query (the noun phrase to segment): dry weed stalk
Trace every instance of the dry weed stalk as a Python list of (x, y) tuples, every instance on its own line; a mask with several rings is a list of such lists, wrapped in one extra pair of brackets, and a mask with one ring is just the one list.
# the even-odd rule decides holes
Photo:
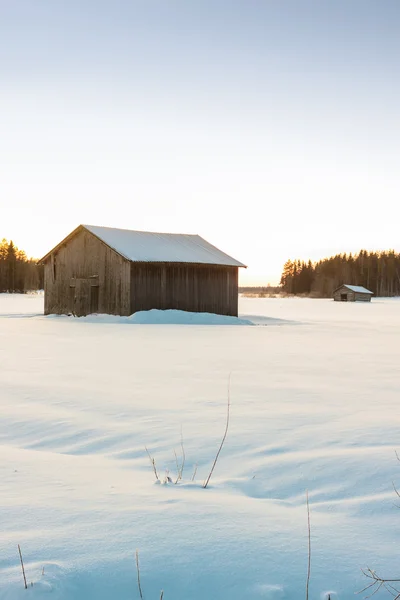
[[(141, 585), (140, 575), (139, 558), (139, 552), (140, 551), (136, 550), (136, 562), (137, 576), (137, 580), (139, 593), (141, 600), (143, 600), (143, 595)], [(164, 591), (162, 589), (160, 595), (160, 600), (163, 600), (164, 595)]]
[(139, 593), (141, 600), (143, 600), (143, 596), (141, 586), (140, 576), (139, 557), (139, 553), (137, 549), (136, 551), (136, 559), (137, 577), (137, 581), (138, 585)]
[(180, 476), (180, 468), (176, 451), (174, 448), (174, 453), (176, 465), (177, 471), (177, 477), (175, 481), (175, 484), (178, 483)]
[[(364, 588), (357, 593), (358, 595), (370, 589), (372, 593), (365, 598), (369, 598), (375, 595), (383, 587), (387, 592), (393, 596), (394, 600), (400, 600), (400, 578), (391, 579), (379, 577), (376, 572), (370, 568), (360, 569), (365, 577), (372, 581)], [(393, 481), (392, 483), (394, 490), (398, 498), (400, 498), (400, 493)], [(400, 462), (400, 458), (398, 453), (395, 449), (395, 454), (398, 461)], [(397, 587), (392, 584), (397, 584)]]
[(18, 548), (20, 559), (22, 570), (23, 577), (24, 581), (24, 586), (26, 590), (28, 588), (26, 578), (24, 566), (21, 550), (20, 546), (18, 543)]
[(203, 488), (206, 489), (210, 480), (214, 470), (220, 454), (227, 436), (229, 426), (230, 414), (230, 391), (231, 375), (230, 373), (228, 383), (228, 388), (227, 411), (227, 415), (225, 431), (219, 448), (215, 458), (209, 474), (206, 480), (203, 485)]
[(182, 454), (181, 463), (179, 466), (178, 458), (175, 449), (174, 452), (177, 470), (177, 477), (175, 481), (175, 485), (176, 484), (181, 480), (182, 480), (183, 472), (185, 464), (186, 457), (184, 447), (183, 435), (182, 430), (182, 426), (181, 429), (181, 450)]
[(373, 592), (365, 598), (369, 598), (374, 595), (383, 587), (394, 597), (394, 600), (400, 600), (400, 590), (391, 584), (396, 583), (400, 585), (400, 579), (387, 579), (379, 577), (372, 569), (368, 568), (366, 570), (362, 569), (364, 576), (373, 581), (357, 593), (360, 594), (370, 589)]
[(309, 598), (309, 586), (311, 570), (311, 532), (310, 517), (309, 498), (308, 491), (307, 489), (306, 494), (307, 513), (308, 519), (308, 568), (307, 572), (306, 591), (306, 600), (310, 599)]
[(182, 479), (186, 458), (184, 446), (183, 434), (182, 425), (181, 427), (181, 441), (182, 459), (180, 473), (180, 479)]
[(157, 471), (154, 457), (151, 456), (146, 446), (145, 445), (145, 449), (150, 461), (152, 465), (155, 476), (157, 481), (159, 481), (159, 477)]

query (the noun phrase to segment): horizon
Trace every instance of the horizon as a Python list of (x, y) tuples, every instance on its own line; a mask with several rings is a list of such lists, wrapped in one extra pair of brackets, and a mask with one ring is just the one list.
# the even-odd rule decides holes
[(393, 248), (400, 251), (398, 231), (400, 179), (398, 170), (399, 140), (397, 136), (400, 58), (400, 6), (393, 0), (386, 0), (378, 6), (371, 0), (339, 1), (316, 6), (314, 2), (289, 0), (279, 6), (252, 0), (246, 3), (223, 0), (189, 5), (181, 0), (150, 5), (120, 0), (117, 8), (105, 2), (71, 0), (66, 7), (40, 0), (34, 6), (25, 0), (2, 7), (0, 47), (7, 59), (1, 67), (0, 123), (2, 127), (0, 185), (2, 201), (2, 235), (36, 258), (44, 255), (83, 221), (112, 227), (176, 233), (196, 233), (250, 267), (241, 271), (240, 285), (263, 285), (278, 282), (286, 259), (315, 260), (340, 253)]
[[(365, 251), (370, 254), (374, 253), (389, 252), (393, 251), (399, 255), (400, 251), (394, 248), (385, 247), (387, 248), (360, 248), (352, 250), (340, 250), (329, 255), (323, 256), (319, 256), (315, 258), (295, 256), (289, 257), (284, 261), (300, 261), (306, 263), (311, 260), (312, 264), (332, 258), (339, 255), (356, 256)], [(281, 272), (277, 279), (265, 277), (258, 281), (254, 282), (243, 281), (242, 273), (245, 273), (249, 267), (239, 268), (239, 287), (279, 287), (284, 264), (283, 262)], [(55, 245), (36, 256), (30, 253), (12, 237), (1, 236), (0, 241), (5, 239), (9, 242), (13, 242), (14, 246), (20, 251), (24, 252), (29, 260), (36, 260), (38, 261), (48, 253), (66, 237), (73, 231), (70, 231), (67, 235), (60, 239)], [(168, 232), (150, 232), (153, 233), (170, 233)], [(223, 247), (218, 249), (224, 251)], [(201, 236), (201, 234), (191, 234)], [(234, 255), (233, 258), (238, 259)], [(120, 229), (125, 229), (121, 227)]]

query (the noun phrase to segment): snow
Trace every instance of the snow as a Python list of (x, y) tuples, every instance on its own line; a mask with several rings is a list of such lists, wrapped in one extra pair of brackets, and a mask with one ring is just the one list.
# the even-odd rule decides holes
[(242, 263), (229, 256), (202, 238), (197, 235), (162, 233), (136, 231), (89, 225), (82, 225), (124, 257), (135, 262), (160, 262), (209, 264), (245, 267)]
[[(187, 311), (175, 310), (158, 310), (154, 309), (146, 311), (139, 311), (128, 317), (123, 317), (104, 314), (95, 314), (84, 317), (80, 317), (79, 320), (88, 323), (134, 324), (149, 325), (158, 325), (162, 324), (167, 325), (247, 325), (260, 324), (255, 316), (255, 324), (249, 319), (241, 319), (237, 317), (218, 315), (210, 313), (195, 313)], [(49, 318), (64, 318), (67, 316), (61, 315), (49, 315)], [(270, 323), (268, 319), (263, 324)]]
[[(240, 299), (240, 319), (268, 326), (134, 324), (94, 317), (85, 319), (43, 317), (43, 296), (0, 295), (0, 488), (1, 524), (0, 547), (0, 600), (53, 598), (57, 600), (139, 599), (136, 581), (135, 552), (138, 548), (144, 599), (159, 598), (163, 588), (165, 600), (270, 600), (304, 598), (307, 567), (307, 537), (306, 488), (310, 496), (312, 554), (310, 600), (325, 598), (347, 600), (367, 584), (359, 568), (369, 565), (385, 576), (399, 577), (397, 551), (399, 514), (391, 481), (400, 485), (400, 465), (394, 453), (399, 448), (400, 328), (400, 300), (379, 298), (367, 304), (301, 299)], [(186, 459), (183, 480), (176, 485), (157, 485), (144, 446), (155, 458), (161, 478), (167, 469), (175, 477), (175, 449), (179, 459), (182, 430)], [(227, 439), (208, 490), (202, 488), (224, 431), (230, 376), (231, 420)], [(34, 584), (24, 591), (17, 544), (21, 545), (28, 581)]]

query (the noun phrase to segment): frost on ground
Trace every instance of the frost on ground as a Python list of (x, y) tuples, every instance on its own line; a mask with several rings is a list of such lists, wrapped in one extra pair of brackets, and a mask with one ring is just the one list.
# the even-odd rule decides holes
[[(398, 534), (400, 522), (392, 481), (400, 485), (400, 466), (394, 451), (400, 449), (399, 368), (400, 301), (374, 299), (371, 304), (342, 304), (324, 300), (241, 299), (241, 319), (285, 324), (281, 327), (141, 325), (42, 316), (42, 296), (0, 296), (0, 520), (0, 599), (51, 598), (58, 600), (138, 600), (134, 551), (139, 550), (144, 600), (158, 599), (163, 588), (165, 600), (297, 600), (304, 597), (307, 568), (307, 517), (304, 492), (309, 489), (312, 533), (310, 600), (319, 600), (331, 591), (332, 599), (347, 600), (367, 584), (359, 568), (373, 566), (381, 575), (399, 576)], [(182, 427), (186, 460), (181, 483), (157, 486), (145, 445), (155, 459), (158, 472), (176, 474), (174, 449), (179, 457)], [(231, 420), (228, 436), (208, 490), (201, 489), (225, 429), (228, 377), (231, 372)], [(16, 544), (21, 544), (29, 587), (24, 589)]]

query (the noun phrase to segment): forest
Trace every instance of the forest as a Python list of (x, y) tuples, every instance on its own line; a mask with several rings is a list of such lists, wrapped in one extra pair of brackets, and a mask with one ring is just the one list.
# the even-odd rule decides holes
[(25, 252), (18, 249), (13, 242), (3, 239), (0, 243), (0, 293), (4, 292), (13, 293), (23, 293), (40, 289), (43, 289), (43, 266), (37, 264), (36, 260), (26, 256)]
[[(279, 288), (268, 287), (265, 291), (278, 293), (282, 291), (288, 294), (299, 295), (308, 295), (318, 297), (330, 297), (335, 289), (344, 283), (363, 286), (373, 292), (375, 296), (385, 297), (400, 296), (400, 254), (393, 250), (378, 252), (370, 252), (362, 250), (357, 254), (339, 254), (316, 262), (297, 260), (287, 260), (284, 265)], [(37, 264), (37, 260), (30, 258), (11, 241), (3, 239), (0, 243), (0, 292), (21, 293), (43, 289), (43, 266)], [(240, 288), (241, 292), (252, 290), (254, 288)]]
[(289, 294), (300, 295), (311, 295), (317, 297), (330, 297), (335, 289), (344, 283), (363, 286), (373, 292), (375, 296), (385, 297), (400, 296), (400, 254), (393, 250), (378, 252), (370, 252), (362, 250), (357, 254), (339, 254), (319, 261), (315, 263), (298, 260), (288, 260), (284, 265), (280, 283), (283, 291)]

